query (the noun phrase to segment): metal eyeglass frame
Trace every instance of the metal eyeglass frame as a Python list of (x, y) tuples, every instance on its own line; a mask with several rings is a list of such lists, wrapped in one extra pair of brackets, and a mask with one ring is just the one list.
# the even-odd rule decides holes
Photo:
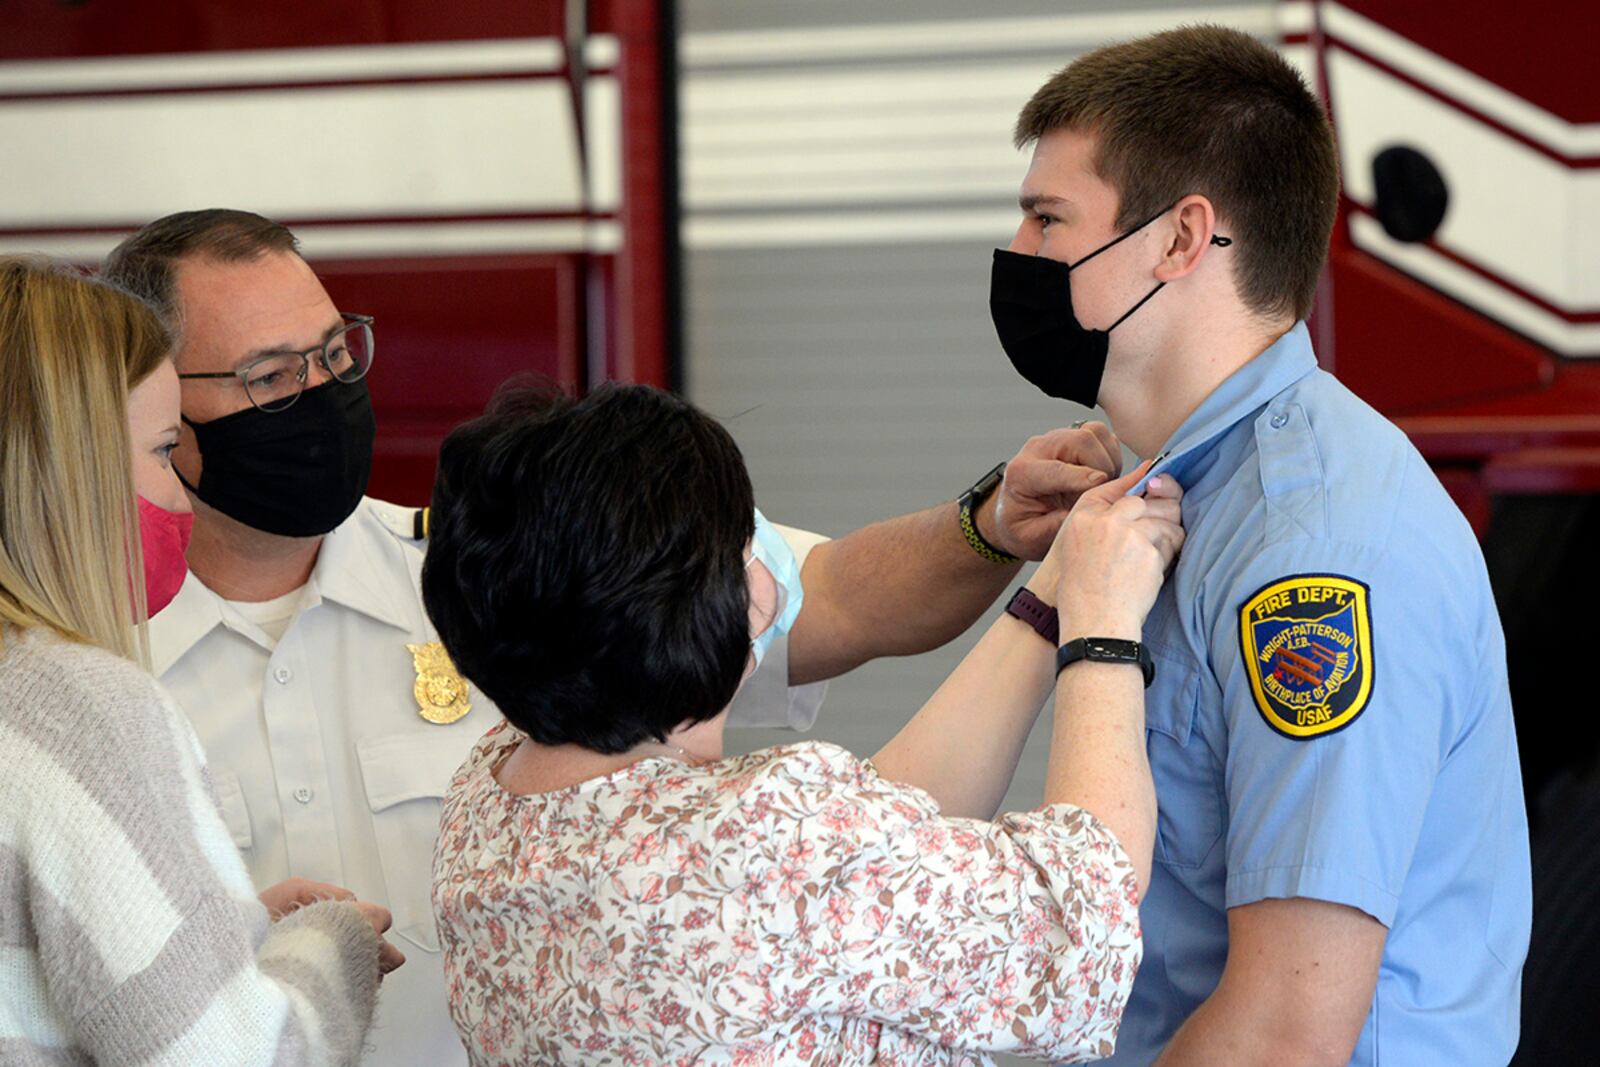
[[(375, 334), (369, 351), (367, 366), (351, 378), (342, 377), (327, 365), (327, 350), (356, 327), (365, 327), (370, 331), (375, 320), (374, 316), (341, 312), (340, 317), (346, 324), (319, 345), (297, 352), (288, 350), (266, 354), (235, 370), (223, 372), (181, 373), (176, 376), (181, 380), (196, 379), (237, 379), (255, 408), (270, 414), (286, 410), (302, 396), (309, 378), (312, 356), (320, 356), (322, 365), (334, 379), (346, 384), (361, 380), (369, 371), (375, 356)], [(279, 407), (267, 408), (257, 402), (248, 385), (250, 372), (260, 364), (290, 355), (299, 356), (303, 364), (297, 377), (300, 388), (289, 401)]]

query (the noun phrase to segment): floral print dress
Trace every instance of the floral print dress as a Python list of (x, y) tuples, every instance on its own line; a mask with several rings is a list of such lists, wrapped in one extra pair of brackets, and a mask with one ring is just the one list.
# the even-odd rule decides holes
[(998, 1051), (1057, 1062), (1109, 1056), (1141, 953), (1133, 869), (1109, 829), (1081, 808), (1058, 804), (991, 822), (943, 817), (928, 793), (880, 778), (869, 765), (833, 745), (806, 742), (698, 766), (658, 757), (560, 791), (519, 797), (502, 788), (491, 773), (524, 736), (504, 722), (486, 734), (450, 784), (434, 866), (434, 895), (452, 1015), (475, 1065), (886, 1065), (987, 1065)]

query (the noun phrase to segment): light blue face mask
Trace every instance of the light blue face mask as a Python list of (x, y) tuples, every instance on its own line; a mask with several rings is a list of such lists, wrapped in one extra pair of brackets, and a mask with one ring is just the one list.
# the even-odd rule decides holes
[(799, 565), (790, 546), (760, 511), (756, 509), (754, 534), (752, 541), (752, 559), (760, 561), (775, 578), (777, 586), (777, 611), (773, 623), (751, 643), (757, 669), (773, 641), (789, 632), (801, 609), (803, 596)]

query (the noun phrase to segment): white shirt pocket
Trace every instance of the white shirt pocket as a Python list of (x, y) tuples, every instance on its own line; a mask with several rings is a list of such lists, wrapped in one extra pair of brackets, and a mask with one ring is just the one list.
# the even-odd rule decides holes
[(439, 826), (442, 799), (452, 777), (478, 738), (478, 731), (468, 728), (406, 733), (363, 739), (357, 747), (388, 897), (386, 904), (393, 916), (393, 931), (426, 952), (439, 952), (439, 943), (431, 906), (431, 864)]

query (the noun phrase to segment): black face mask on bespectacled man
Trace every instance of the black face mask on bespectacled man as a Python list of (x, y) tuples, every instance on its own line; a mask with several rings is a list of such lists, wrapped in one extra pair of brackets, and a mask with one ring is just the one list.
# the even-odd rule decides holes
[[(1172, 208), (1176, 202), (1071, 264), (1038, 255), (1027, 255), (996, 249), (991, 274), (990, 310), (999, 340), (1018, 374), (1049, 396), (1095, 407), (1107, 360), (1110, 332), (1127, 319), (1167, 283), (1159, 283), (1105, 330), (1087, 330), (1074, 315), (1071, 296), (1070, 272), (1149, 225)], [(1214, 234), (1209, 243), (1226, 248), (1232, 239)]]
[(375, 421), (365, 378), (349, 383), (334, 380), (304, 391), (290, 407), (272, 413), (252, 407), (203, 423), (182, 419), (193, 431), (203, 466), (198, 487), (181, 478), (184, 485), (207, 505), (249, 527), (282, 536), (305, 537), (327, 534), (352, 514), (366, 490), (372, 467)]

